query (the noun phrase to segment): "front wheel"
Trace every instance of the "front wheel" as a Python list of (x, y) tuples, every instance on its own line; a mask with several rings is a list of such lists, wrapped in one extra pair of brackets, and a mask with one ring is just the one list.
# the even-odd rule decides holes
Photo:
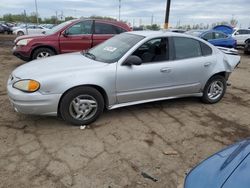
[(213, 104), (219, 102), (223, 97), (225, 93), (227, 85), (226, 86), (226, 81), (224, 77), (219, 75), (216, 75), (209, 79), (204, 89), (202, 99), (203, 102), (209, 104)]
[(60, 103), (60, 108), (59, 108), (62, 118), (68, 122), (73, 124), (76, 125), (87, 125), (92, 123), (102, 114), (104, 107), (104, 101), (103, 97), (99, 91), (91, 87), (78, 87), (71, 90), (64, 95)]
[(39, 59), (49, 57), (55, 55), (55, 52), (52, 50), (48, 48), (39, 48), (35, 50), (33, 54), (32, 59)]

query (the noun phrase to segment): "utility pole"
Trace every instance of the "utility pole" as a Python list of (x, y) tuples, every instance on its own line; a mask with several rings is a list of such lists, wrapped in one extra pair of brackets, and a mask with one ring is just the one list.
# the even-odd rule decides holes
[(55, 24), (57, 24), (58, 18), (58, 14), (56, 10), (56, 17)]
[(154, 21), (154, 14), (152, 14), (151, 19), (151, 25), (153, 25)]
[(167, 0), (166, 9), (165, 18), (164, 29), (168, 29), (169, 25), (169, 18), (170, 10), (171, 0)]
[(26, 34), (28, 35), (27, 21), (26, 10), (24, 10), (24, 18), (25, 26)]
[(38, 0), (35, 0), (35, 2), (36, 14), (37, 26), (39, 23), (38, 14), (37, 1)]
[(121, 0), (119, 0), (119, 20), (120, 22), (121, 14)]

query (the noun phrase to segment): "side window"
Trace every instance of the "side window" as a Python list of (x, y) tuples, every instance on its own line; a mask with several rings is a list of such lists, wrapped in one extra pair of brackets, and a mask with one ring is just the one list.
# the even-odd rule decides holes
[(117, 34), (117, 31), (116, 31), (114, 26), (110, 24), (100, 23), (99, 22), (95, 22), (95, 34)]
[(126, 30), (122, 28), (117, 26), (113, 26), (115, 29), (117, 34), (123, 33), (124, 32), (128, 32)]
[(141, 58), (144, 64), (145, 63), (156, 62), (165, 61), (169, 60), (169, 42), (168, 38), (157, 38), (148, 41), (139, 47), (132, 55), (135, 55)]
[(242, 35), (247, 34), (247, 31), (242, 29), (243, 30), (238, 30), (239, 34)]
[(211, 40), (215, 38), (213, 38), (213, 33), (211, 31), (210, 33), (206, 33), (202, 38), (207, 40)]
[(215, 39), (218, 39), (227, 38), (227, 36), (225, 34), (221, 33), (215, 32)]
[(202, 54), (203, 56), (207, 56), (212, 54), (212, 49), (206, 44), (202, 42), (200, 42), (201, 50), (202, 50)]
[(85, 22), (80, 22), (74, 25), (67, 29), (68, 36), (69, 35), (75, 35), (90, 34), (92, 33), (92, 21), (83, 21)]
[(175, 50), (175, 59), (177, 60), (181, 59), (190, 58), (198, 57), (202, 56), (201, 45), (200, 47), (200, 42), (194, 39), (182, 37), (173, 37), (173, 39)]

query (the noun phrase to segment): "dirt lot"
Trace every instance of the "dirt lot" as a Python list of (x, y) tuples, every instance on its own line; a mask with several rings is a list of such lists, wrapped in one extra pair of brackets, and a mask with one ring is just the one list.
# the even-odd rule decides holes
[[(101, 118), (90, 128), (83, 130), (65, 123), (59, 119), (51, 117), (28, 116), (14, 112), (8, 100), (6, 93), (6, 83), (11, 70), (25, 63), (11, 55), (11, 42), (14, 38), (1, 35), (0, 40), (0, 171), (0, 187), (51, 187), (94, 187), (112, 188), (127, 187), (165, 187), (170, 188), (181, 187), (186, 172), (200, 161), (220, 149), (240, 139), (247, 138), (250, 134), (250, 56), (242, 56), (242, 62), (238, 69), (234, 72), (230, 79), (232, 86), (228, 88), (226, 95), (220, 103), (213, 105), (205, 105), (195, 98), (190, 98), (166, 101), (134, 106), (105, 112)], [(143, 172), (159, 180), (155, 181), (143, 177)]]

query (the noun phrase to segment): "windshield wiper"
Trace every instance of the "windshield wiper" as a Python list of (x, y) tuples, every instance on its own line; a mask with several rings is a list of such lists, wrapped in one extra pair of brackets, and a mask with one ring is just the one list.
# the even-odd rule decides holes
[(96, 56), (93, 54), (89, 52), (85, 52), (84, 55), (89, 57), (94, 60), (96, 59)]

